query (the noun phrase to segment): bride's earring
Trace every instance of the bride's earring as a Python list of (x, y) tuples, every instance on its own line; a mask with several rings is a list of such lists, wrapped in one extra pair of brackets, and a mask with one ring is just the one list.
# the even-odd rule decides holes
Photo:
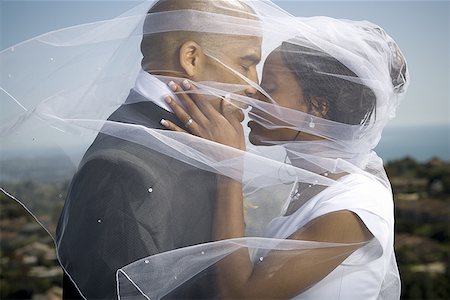
[(311, 128), (315, 128), (316, 125), (315, 125), (313, 117), (311, 117), (310, 120), (309, 127)]

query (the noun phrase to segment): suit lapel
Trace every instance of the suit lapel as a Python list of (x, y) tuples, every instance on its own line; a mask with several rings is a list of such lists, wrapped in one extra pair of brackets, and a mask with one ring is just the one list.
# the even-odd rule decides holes
[(145, 98), (133, 90), (131, 90), (126, 102), (115, 111), (107, 120), (118, 122), (141, 125), (151, 128), (160, 129), (167, 129), (160, 124), (161, 119), (166, 119), (178, 125), (179, 127), (183, 128), (184, 126), (173, 113), (171, 113)]

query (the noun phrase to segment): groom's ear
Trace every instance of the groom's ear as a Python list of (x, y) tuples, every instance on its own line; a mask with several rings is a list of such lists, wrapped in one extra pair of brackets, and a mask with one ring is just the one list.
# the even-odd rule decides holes
[(179, 59), (180, 65), (183, 70), (188, 77), (195, 80), (194, 78), (199, 76), (201, 71), (204, 59), (204, 55), (201, 47), (196, 42), (192, 41), (187, 41), (181, 45), (179, 53)]

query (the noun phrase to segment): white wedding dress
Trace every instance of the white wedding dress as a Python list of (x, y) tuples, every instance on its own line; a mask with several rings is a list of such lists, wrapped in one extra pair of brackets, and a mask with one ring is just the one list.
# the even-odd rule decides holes
[(276, 218), (269, 223), (266, 229), (266, 237), (284, 239), (313, 220), (328, 213), (343, 210), (351, 211), (359, 216), (374, 237), (368, 244), (358, 249), (322, 280), (306, 291), (298, 295), (293, 299), (341, 299), (346, 300), (355, 299), (378, 299), (385, 296), (389, 290), (388, 299), (399, 299), (400, 293), (400, 285), (397, 268), (392, 268), (391, 264), (395, 264), (395, 257), (393, 249), (394, 221), (393, 200), (391, 191), (380, 183), (375, 180), (359, 174), (351, 174), (337, 180), (352, 189), (347, 191), (331, 186), (309, 200), (299, 209), (290, 215)]

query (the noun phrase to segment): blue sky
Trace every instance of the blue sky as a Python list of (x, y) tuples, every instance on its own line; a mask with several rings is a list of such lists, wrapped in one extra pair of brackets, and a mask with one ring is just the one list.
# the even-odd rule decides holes
[[(310, 16), (323, 15), (332, 17), (371, 21), (381, 26), (398, 42), (408, 61), (411, 75), (411, 84), (408, 93), (398, 111), (398, 117), (390, 123), (390, 127), (444, 124), (450, 124), (450, 34), (449, 29), (450, 1), (303, 1), (274, 1), (290, 13), (297, 16)], [(49, 31), (69, 26), (113, 17), (136, 5), (137, 1), (41, 1), (1, 0), (1, 31), (0, 48), (4, 49), (24, 40)]]

